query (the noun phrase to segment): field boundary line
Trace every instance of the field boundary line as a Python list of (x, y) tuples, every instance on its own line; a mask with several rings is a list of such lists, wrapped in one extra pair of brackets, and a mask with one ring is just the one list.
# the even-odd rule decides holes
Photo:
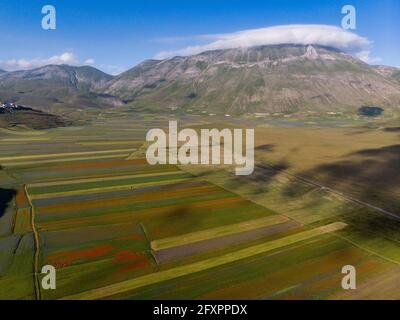
[(369, 208), (379, 212), (386, 215), (391, 218), (395, 220), (400, 221), (400, 216), (394, 213), (366, 202), (362, 201), (347, 195), (330, 187), (325, 186), (319, 183), (303, 177), (294, 174), (287, 170), (277, 168), (271, 164), (267, 164), (263, 163), (264, 164), (257, 163), (257, 166), (264, 168), (269, 168), (282, 173), (289, 176), (301, 181), (307, 184), (318, 188), (324, 191), (328, 192), (337, 196), (343, 199)]
[(394, 260), (390, 258), (388, 258), (370, 249), (360, 245), (348, 238), (342, 235), (336, 234), (335, 236), (343, 240), (348, 242), (362, 250), (367, 252), (380, 258), (387, 261), (395, 264), (400, 265), (400, 262)]
[(344, 229), (348, 225), (342, 222), (336, 222), (334, 223), (298, 233), (250, 247), (216, 257), (186, 265), (150, 274), (107, 286), (60, 298), (64, 300), (79, 300), (100, 299), (105, 298), (122, 293), (131, 291), (143, 287), (170, 280), (188, 275), (210, 269), (238, 261), (284, 247), (319, 236), (324, 234), (331, 233)]
[(157, 272), (159, 271), (159, 263), (153, 249), (151, 245), (151, 241), (149, 236), (148, 235), (147, 231), (143, 223), (139, 223), (140, 227), (141, 228), (144, 235), (148, 244), (149, 244), (150, 252), (151, 255), (153, 259), (156, 264)]
[(41, 300), (40, 280), (39, 277), (39, 269), (40, 247), (40, 242), (39, 235), (36, 228), (35, 221), (35, 210), (32, 202), (28, 192), (26, 184), (25, 183), (24, 188), (24, 189), (28, 202), (30, 206), (31, 214), (31, 226), (34, 237), (34, 255), (33, 272), (34, 284), (35, 292), (35, 296), (37, 300)]

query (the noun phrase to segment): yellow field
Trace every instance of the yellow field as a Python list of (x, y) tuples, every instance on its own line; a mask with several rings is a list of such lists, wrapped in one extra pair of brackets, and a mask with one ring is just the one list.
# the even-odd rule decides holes
[(391, 132), (387, 132), (380, 129), (370, 130), (342, 128), (306, 128), (302, 127), (288, 128), (272, 127), (270, 128), (257, 128), (255, 135), (256, 159), (260, 161), (264, 160), (276, 164), (284, 162), (288, 165), (293, 172), (300, 173), (314, 168), (319, 165), (330, 163), (344, 159), (348, 159), (349, 155), (364, 150), (380, 148), (399, 144), (398, 134)]

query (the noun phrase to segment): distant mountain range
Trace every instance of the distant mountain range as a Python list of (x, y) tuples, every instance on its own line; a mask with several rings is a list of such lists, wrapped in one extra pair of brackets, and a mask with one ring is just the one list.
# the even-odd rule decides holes
[(77, 108), (107, 106), (123, 104), (120, 100), (101, 92), (101, 88), (105, 87), (107, 83), (114, 77), (92, 67), (87, 66), (77, 67), (65, 65), (49, 65), (31, 70), (0, 73), (0, 97), (2, 101), (12, 101), (22, 105), (40, 108), (52, 111), (62, 110), (68, 107)]
[(179, 57), (163, 60), (148, 60), (117, 76), (111, 76), (91, 67), (79, 67), (51, 65), (27, 71), (0, 72), (0, 99), (14, 101), (24, 105), (49, 109), (55, 112), (69, 108), (97, 108), (126, 105), (134, 109), (158, 112), (203, 112), (240, 114), (249, 112), (282, 113), (291, 113), (299, 111), (354, 111), (365, 104), (384, 107), (400, 107), (400, 69), (381, 66), (371, 66), (349, 55), (332, 48), (313, 45), (281, 45), (211, 51), (188, 57)]

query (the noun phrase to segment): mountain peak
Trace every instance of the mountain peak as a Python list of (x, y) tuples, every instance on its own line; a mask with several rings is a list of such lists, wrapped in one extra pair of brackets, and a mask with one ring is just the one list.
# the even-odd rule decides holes
[(373, 67), (337, 49), (318, 45), (281, 44), (208, 51), (191, 56), (179, 56), (159, 61), (146, 62), (131, 69), (110, 81), (106, 92), (131, 102), (135, 108), (150, 108), (166, 111), (188, 109), (214, 113), (274, 112), (293, 112), (301, 110), (330, 109), (345, 110), (355, 109), (366, 103), (377, 105), (395, 105), (400, 103), (400, 89), (398, 83), (375, 71)]
[(281, 44), (208, 51), (191, 56), (180, 56), (163, 60), (147, 60), (133, 68), (115, 77), (106, 74), (90, 66), (49, 65), (32, 70), (0, 73), (0, 95), (4, 99), (17, 98), (18, 103), (34, 106), (65, 105), (72, 107), (81, 106), (96, 107), (106, 105), (121, 105), (123, 100), (137, 110), (142, 109), (165, 112), (193, 110), (203, 113), (225, 114), (262, 112), (271, 113), (287, 113), (323, 110), (346, 111), (358, 109), (361, 105), (396, 106), (400, 105), (400, 72), (396, 69), (373, 67), (352, 56), (333, 48), (316, 45)]
[(87, 107), (96, 107), (106, 105), (120, 104), (121, 100), (105, 95), (98, 95), (98, 91), (102, 89), (113, 77), (93, 67), (89, 66), (51, 65), (46, 65), (34, 69), (0, 73), (0, 96), (4, 99), (10, 99), (14, 100), (20, 104), (40, 108), (45, 108), (50, 106)]
[(317, 51), (312, 45), (308, 45), (306, 48), (306, 52), (305, 56), (310, 59), (318, 59), (319, 57), (319, 55)]

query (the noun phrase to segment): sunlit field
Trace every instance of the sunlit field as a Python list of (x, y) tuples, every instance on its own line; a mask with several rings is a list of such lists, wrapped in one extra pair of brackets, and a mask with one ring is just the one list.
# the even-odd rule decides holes
[[(353, 299), (357, 298), (374, 299), (400, 298), (397, 288), (400, 283), (399, 223), (395, 218), (399, 208), (399, 133), (394, 123), (380, 122), (327, 126), (323, 124), (277, 125), (272, 121), (223, 119), (210, 121), (208, 117), (188, 117), (178, 120), (181, 127), (255, 127), (256, 169), (252, 175), (245, 177), (235, 176), (232, 167), (201, 166), (149, 165), (145, 158), (145, 138), (148, 128), (167, 127), (167, 120), (159, 116), (132, 117), (126, 113), (107, 117), (92, 124), (37, 131), (21, 128), (3, 129), (0, 140), (1, 186), (0, 249), (0, 298), (5, 299)], [(55, 266), (57, 271), (57, 290), (44, 290), (37, 284), (41, 281), (40, 267), (47, 264)], [(343, 291), (341, 285), (341, 268), (345, 265), (356, 266), (358, 291)]]

